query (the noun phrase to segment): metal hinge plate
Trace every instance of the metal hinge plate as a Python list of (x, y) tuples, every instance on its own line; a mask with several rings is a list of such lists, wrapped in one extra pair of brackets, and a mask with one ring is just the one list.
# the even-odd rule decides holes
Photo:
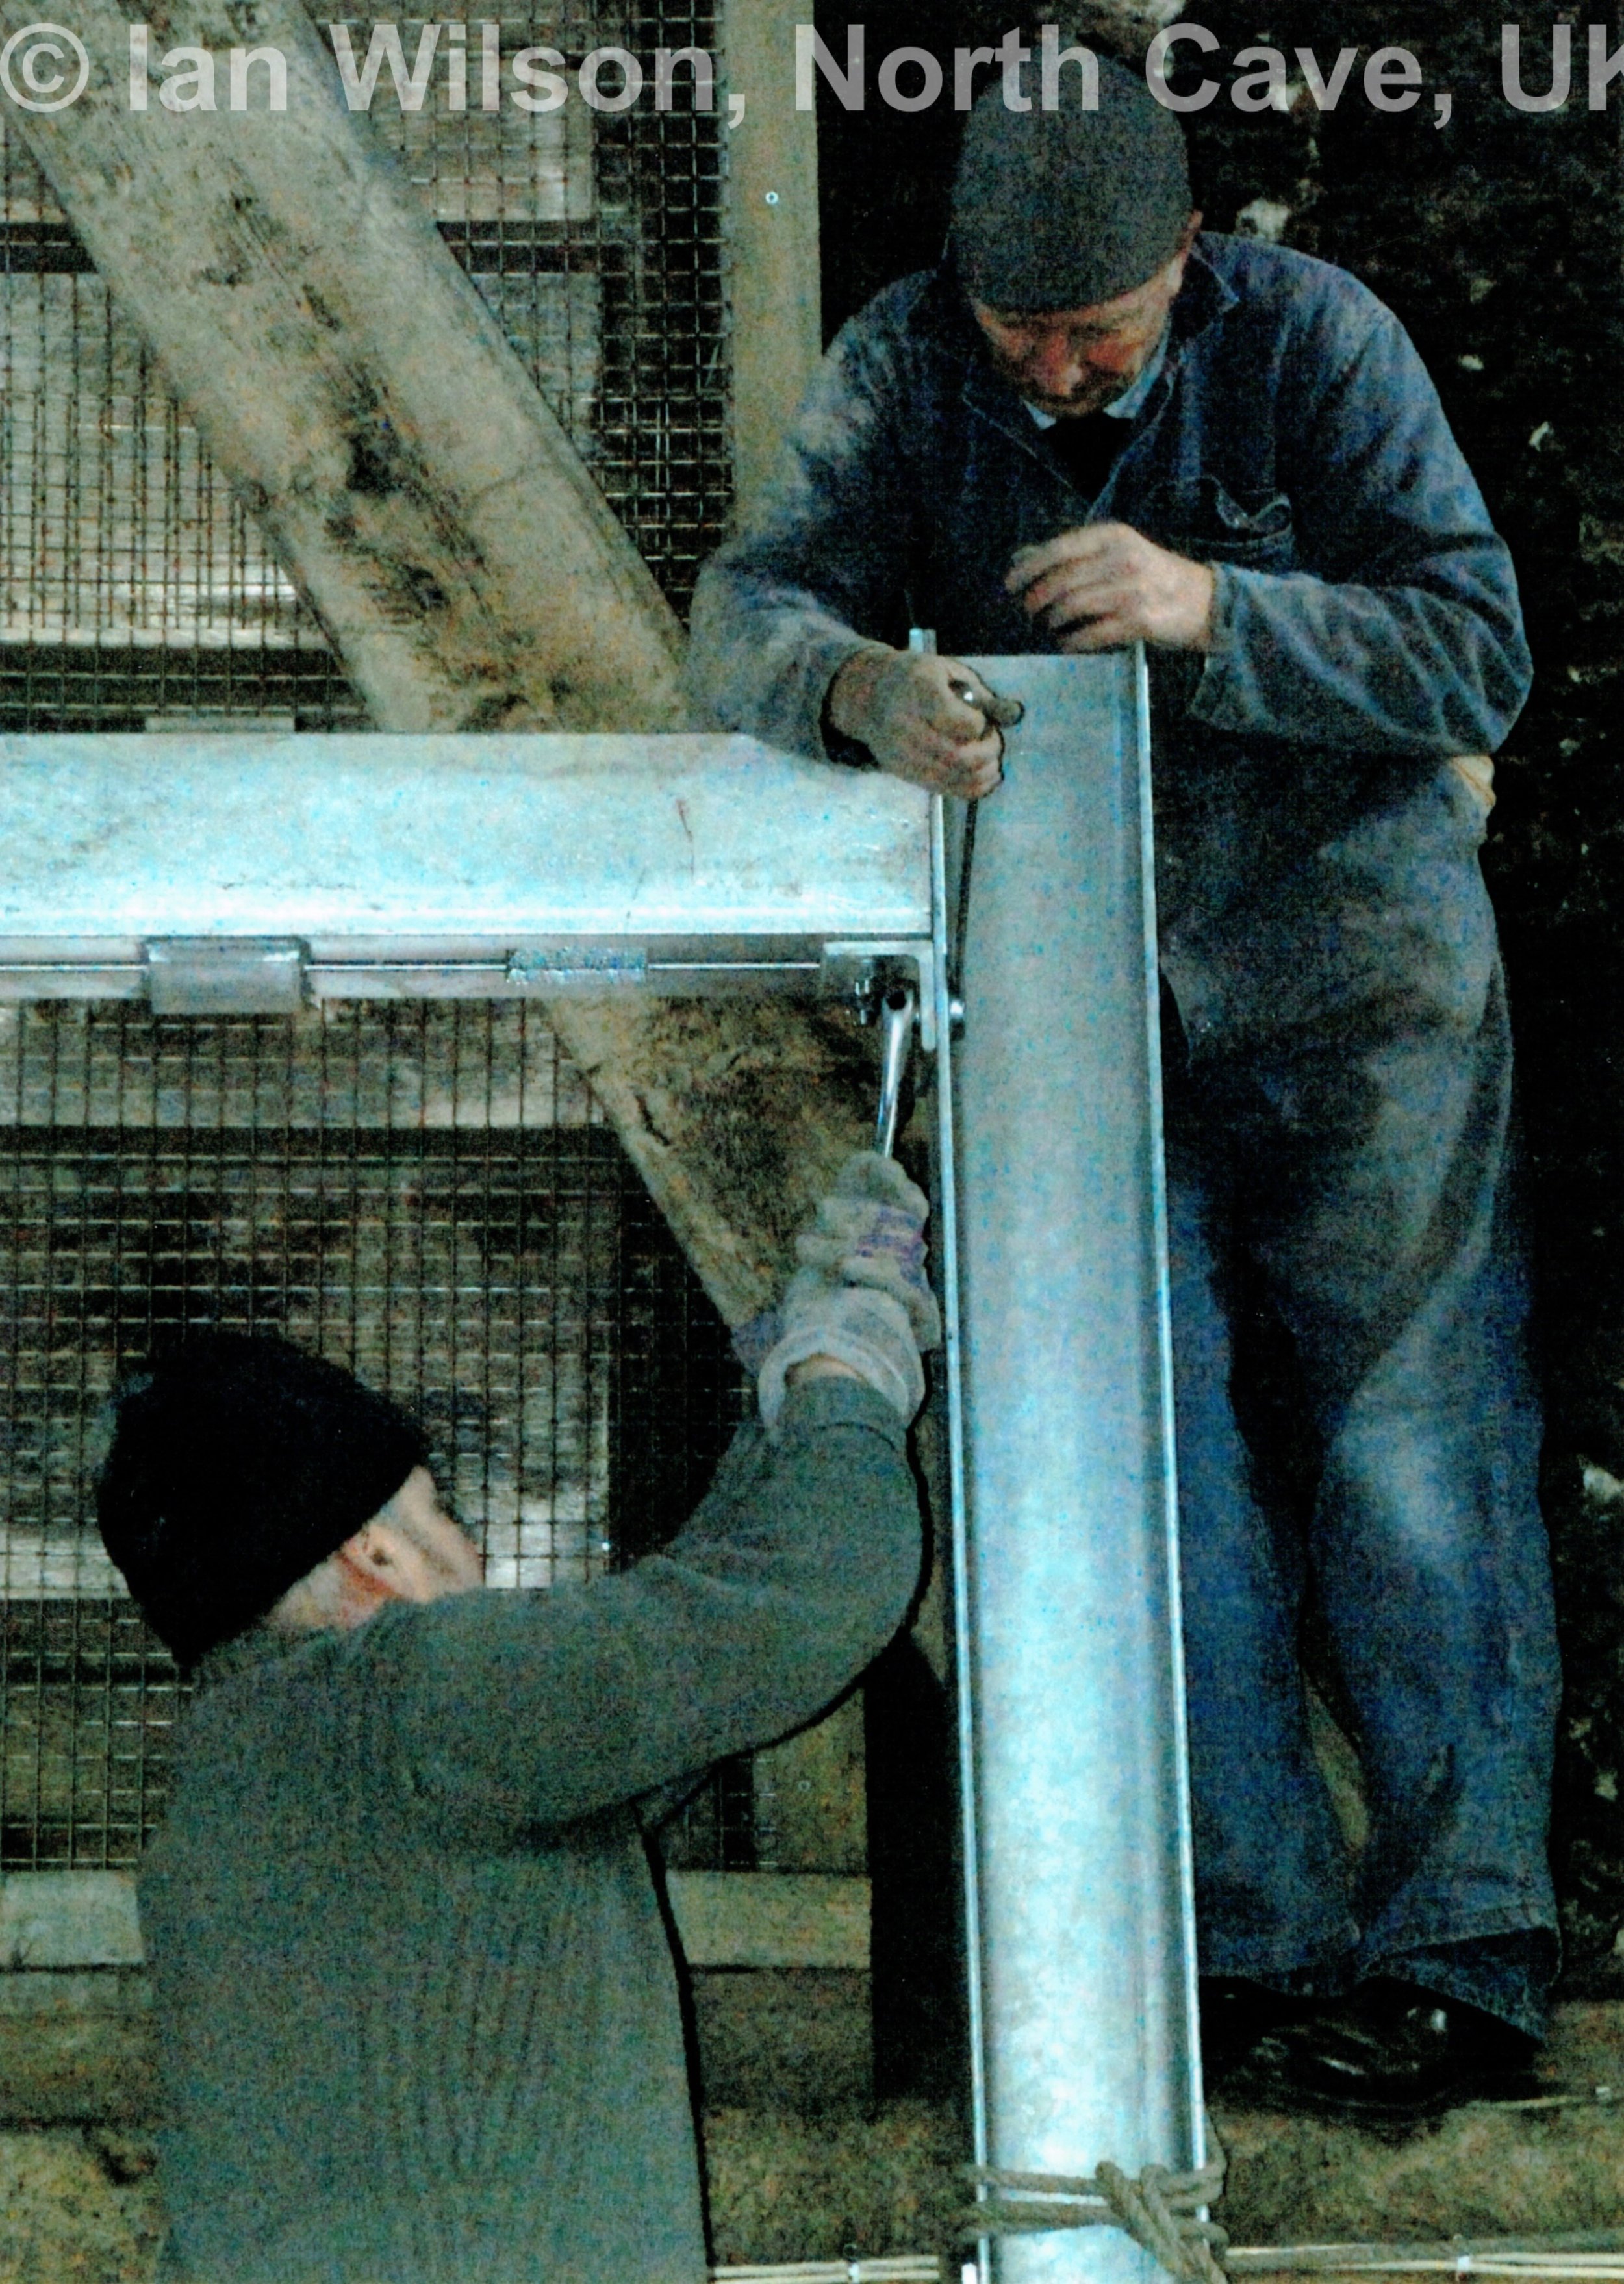
[(914, 985), (917, 994), (920, 1044), (926, 1053), (934, 1053), (936, 1043), (933, 949), (929, 939), (899, 939), (888, 941), (829, 942), (822, 947), (822, 987), (824, 993), (847, 998), (868, 1021), (868, 1013), (891, 985), (901, 983)]
[(150, 940), (144, 948), (149, 999), (153, 1014), (180, 1016), (229, 1014), (288, 1015), (298, 1012), (305, 1002), (306, 946), (297, 939), (183, 937)]

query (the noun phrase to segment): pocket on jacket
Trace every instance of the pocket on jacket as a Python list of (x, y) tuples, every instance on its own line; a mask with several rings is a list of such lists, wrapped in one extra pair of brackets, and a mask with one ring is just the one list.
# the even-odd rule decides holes
[(1291, 567), (1295, 559), (1293, 515), (1288, 495), (1259, 491), (1237, 497), (1213, 475), (1203, 473), (1194, 486), (1172, 489), (1154, 504), (1168, 534), (1165, 543), (1175, 551), (1198, 560), (1223, 562), (1246, 568), (1280, 570)]

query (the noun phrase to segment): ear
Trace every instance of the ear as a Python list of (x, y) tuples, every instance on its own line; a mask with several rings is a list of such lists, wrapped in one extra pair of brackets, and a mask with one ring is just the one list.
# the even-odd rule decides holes
[(1203, 219), (1200, 210), (1195, 210), (1191, 213), (1182, 231), (1174, 253), (1166, 267), (1175, 295), (1180, 290), (1187, 262)]

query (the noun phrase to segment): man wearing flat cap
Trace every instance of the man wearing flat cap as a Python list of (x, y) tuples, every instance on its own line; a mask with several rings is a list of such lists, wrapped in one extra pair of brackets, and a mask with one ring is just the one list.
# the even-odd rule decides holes
[[(1395, 318), (1349, 275), (1278, 246), (1199, 232), (1178, 123), (1132, 72), (1102, 59), (1097, 106), (1011, 109), (995, 85), (968, 117), (944, 262), (884, 292), (838, 336), (751, 525), (707, 567), (694, 605), (693, 680), (724, 726), (974, 800), (994, 792), (1002, 758), (993, 719), (952, 687), (981, 685), (952, 657), (1147, 645), (1152, 677), (1179, 1467), (1205, 2054), (1212, 2083), (1249, 2053), (1268, 2058), (1283, 2097), (1382, 2116), (1416, 2115), (1515, 2075), (1536, 2046), (1557, 1956), (1546, 1835), (1558, 1678), (1510, 1148), (1510, 1050), (1503, 975), (1479, 861), (1495, 748), (1518, 715), (1529, 672), (1512, 570), (1422, 366)], [(1336, 1701), (1362, 1758), (1370, 1834), (1351, 1864), (1311, 1748), (1297, 1637), (1311, 1607)], [(1286, 1400), (1312, 1482), (1287, 1476), (1264, 1428)], [(1258, 1400), (1259, 1326), (1269, 1328), (1270, 1411)], [(942, 656), (909, 654), (913, 624), (935, 629)]]
[(760, 1373), (761, 1421), (743, 1429), (695, 1515), (664, 1553), (588, 1584), (486, 1593), (480, 1551), (441, 1506), (418, 1429), (348, 1373), (277, 1338), (199, 1333), (121, 1390), (98, 1495), (103, 1537), (144, 1614), (200, 1685), (182, 1735), (174, 1798), (140, 1870), (141, 1918), (154, 1977), (163, 2109), (160, 2177), (170, 2223), (167, 2276), (215, 2284), (704, 2284), (707, 2251), (675, 1968), (645, 1833), (714, 1763), (809, 1722), (855, 1678), (902, 1623), (919, 1580), (920, 1518), (904, 1445), (937, 1322), (923, 1266), (924, 1199), (894, 1163), (863, 1153), (847, 1164), (808, 1234)]

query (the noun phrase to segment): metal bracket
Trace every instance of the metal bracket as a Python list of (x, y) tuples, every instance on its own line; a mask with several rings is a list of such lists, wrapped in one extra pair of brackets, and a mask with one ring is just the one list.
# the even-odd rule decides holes
[(151, 940), (144, 947), (148, 996), (152, 1011), (157, 1015), (199, 1016), (223, 1014), (289, 1015), (304, 1005), (307, 948), (299, 939), (183, 937)]
[(873, 1008), (895, 984), (915, 984), (921, 1005), (921, 1044), (935, 1051), (935, 956), (929, 938), (879, 938), (819, 943), (815, 939), (706, 936), (669, 935), (635, 943), (600, 937), (517, 945), (463, 941), (441, 952), (430, 943), (368, 948), (292, 937), (158, 937), (141, 942), (68, 939), (59, 943), (0, 937), (0, 1005), (32, 998), (138, 998), (146, 993), (158, 1014), (287, 1013), (324, 999), (471, 998), (619, 995), (628, 989), (689, 997), (721, 992), (787, 991), (841, 997)]
[(888, 989), (899, 984), (917, 989), (920, 1044), (926, 1053), (934, 1053), (937, 1041), (934, 978), (935, 957), (931, 942), (922, 939), (901, 939), (887, 941), (830, 942), (822, 948), (822, 986), (825, 995), (847, 997), (856, 1008), (860, 1021), (869, 1021)]

